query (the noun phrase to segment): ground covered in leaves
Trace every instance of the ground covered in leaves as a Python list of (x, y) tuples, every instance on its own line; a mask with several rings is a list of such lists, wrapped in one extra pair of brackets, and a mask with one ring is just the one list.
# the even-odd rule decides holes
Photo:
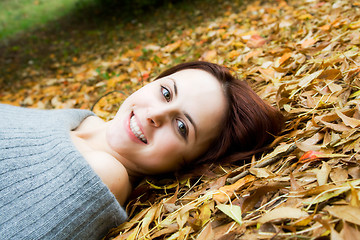
[[(276, 106), (287, 116), (285, 130), (272, 144), (269, 150), (245, 165), (219, 166), (213, 173), (194, 178), (186, 177), (159, 179), (146, 179), (138, 186), (126, 208), (129, 214), (129, 221), (110, 232), (106, 239), (334, 239), (359, 239), (360, 233), (360, 153), (360, 65), (360, 3), (350, 0), (307, 0), (232, 2), (215, 1), (195, 4), (187, 8), (172, 8), (153, 14), (152, 20), (134, 21), (122, 26), (109, 27), (104, 30), (78, 30), (71, 33), (82, 41), (76, 41), (47, 38), (43, 43), (54, 52), (41, 56), (41, 46), (35, 47), (25, 55), (19, 52), (23, 46), (16, 43), (6, 45), (1, 78), (0, 102), (39, 108), (92, 108), (99, 116), (108, 119), (112, 117), (122, 100), (130, 93), (145, 84), (167, 67), (181, 62), (200, 59), (226, 65), (235, 70), (239, 77), (248, 81), (263, 99)], [(10, 85), (11, 77), (17, 80)]]

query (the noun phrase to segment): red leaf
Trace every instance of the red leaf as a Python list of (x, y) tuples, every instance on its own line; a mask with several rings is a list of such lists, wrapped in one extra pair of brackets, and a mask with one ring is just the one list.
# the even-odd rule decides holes
[(299, 162), (302, 163), (313, 161), (319, 159), (322, 154), (323, 156), (323, 153), (311, 150), (312, 151), (307, 151), (301, 158), (300, 156)]

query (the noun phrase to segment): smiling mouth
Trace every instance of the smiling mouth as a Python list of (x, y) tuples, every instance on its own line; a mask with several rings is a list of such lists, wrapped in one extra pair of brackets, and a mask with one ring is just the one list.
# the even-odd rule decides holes
[(146, 144), (147, 144), (147, 140), (144, 135), (144, 134), (141, 130), (137, 123), (134, 115), (132, 115), (130, 119), (130, 128), (132, 132), (138, 139)]

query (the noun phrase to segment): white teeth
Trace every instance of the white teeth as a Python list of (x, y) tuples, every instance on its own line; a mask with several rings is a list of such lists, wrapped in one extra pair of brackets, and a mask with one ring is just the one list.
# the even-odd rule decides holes
[(137, 138), (141, 140), (142, 142), (147, 143), (147, 140), (137, 124), (136, 120), (134, 116), (132, 116), (130, 120), (130, 128), (131, 130)]

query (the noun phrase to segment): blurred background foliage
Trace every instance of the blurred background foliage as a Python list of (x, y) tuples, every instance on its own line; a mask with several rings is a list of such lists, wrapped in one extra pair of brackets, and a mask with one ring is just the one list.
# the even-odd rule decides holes
[(109, 17), (121, 18), (122, 21), (130, 21), (135, 17), (148, 13), (159, 7), (174, 7), (172, 5), (182, 0), (60, 0), (2, 0), (0, 3), (0, 39), (12, 38), (20, 33), (42, 27), (50, 22), (56, 25), (58, 20), (65, 18), (66, 19), (85, 21), (107, 21)]

